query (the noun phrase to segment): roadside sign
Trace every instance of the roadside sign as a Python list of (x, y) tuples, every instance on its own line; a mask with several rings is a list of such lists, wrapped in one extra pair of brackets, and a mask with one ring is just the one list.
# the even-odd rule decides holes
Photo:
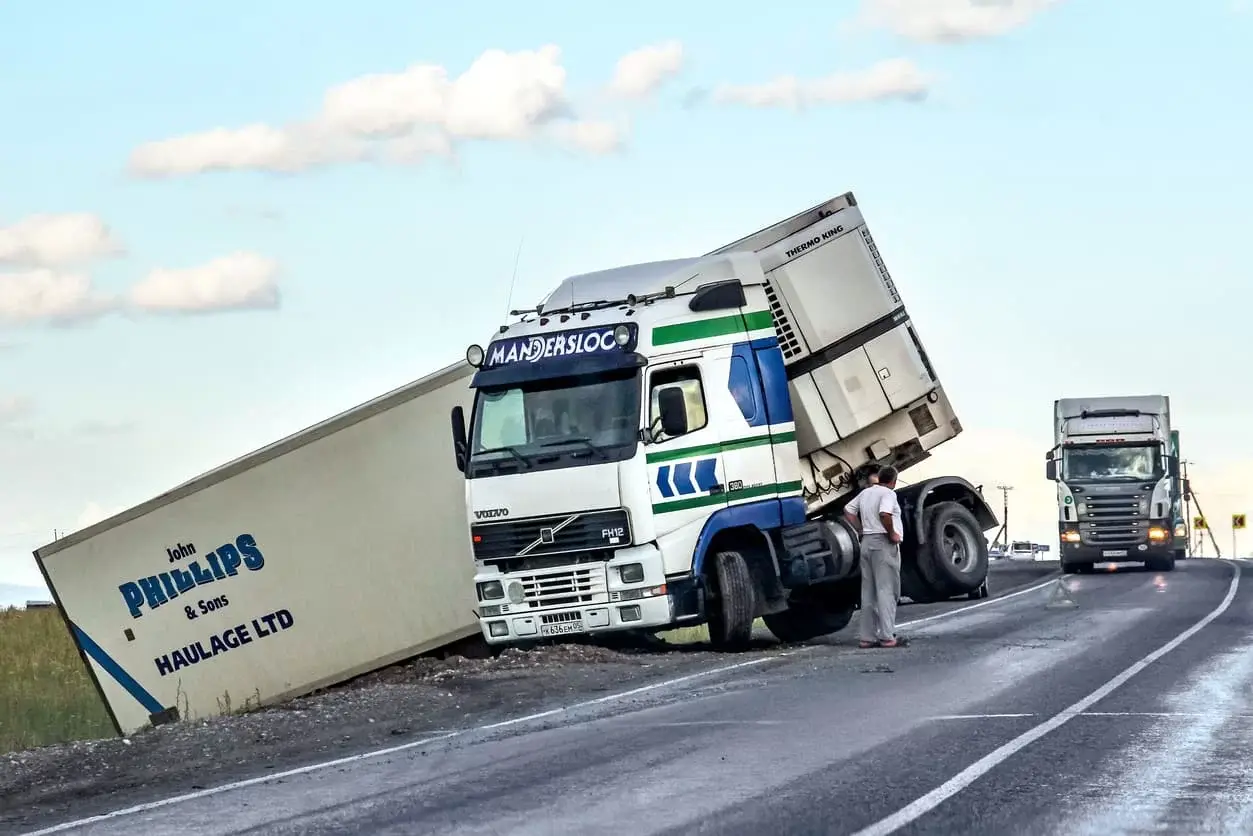
[(1197, 530), (1204, 530), (1208, 528), (1206, 520), (1203, 516), (1198, 516), (1194, 518), (1194, 523), (1193, 527)]
[(1232, 526), (1233, 530), (1242, 530), (1246, 528), (1246, 515), (1242, 513), (1240, 514), (1232, 514)]

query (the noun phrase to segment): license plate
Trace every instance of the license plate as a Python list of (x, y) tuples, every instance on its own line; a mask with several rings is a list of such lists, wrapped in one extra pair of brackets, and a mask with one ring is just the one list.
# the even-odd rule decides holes
[(1127, 550), (1105, 550), (1101, 552), (1103, 557), (1124, 557), (1128, 554)]
[(575, 621), (570, 621), (553, 624), (545, 624), (541, 625), (540, 630), (541, 634), (550, 636), (584, 632), (583, 622), (580, 620)]

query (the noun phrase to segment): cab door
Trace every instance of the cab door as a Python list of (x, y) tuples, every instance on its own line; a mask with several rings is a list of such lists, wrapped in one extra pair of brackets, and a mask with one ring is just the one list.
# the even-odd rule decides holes
[[(647, 427), (655, 434), (646, 454), (650, 495), (656, 533), (663, 552), (668, 574), (690, 571), (693, 548), (708, 517), (727, 506), (727, 497), (722, 428), (709, 397), (717, 390), (715, 372), (719, 359), (708, 352), (655, 363), (648, 371)], [(658, 403), (661, 390), (674, 387), (682, 391), (687, 409), (688, 432), (672, 437), (661, 434)]]

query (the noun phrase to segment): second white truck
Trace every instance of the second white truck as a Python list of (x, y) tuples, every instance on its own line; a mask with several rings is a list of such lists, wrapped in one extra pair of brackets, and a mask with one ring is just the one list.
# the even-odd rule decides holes
[(1055, 446), (1046, 453), (1046, 477), (1057, 484), (1060, 558), (1064, 573), (1091, 572), (1097, 563), (1140, 562), (1157, 571), (1173, 571), (1176, 560), (1186, 555), (1186, 528), (1177, 540), (1175, 531), (1181, 524), (1179, 466), (1172, 435), (1169, 397), (1162, 395), (1061, 398), (1054, 403)]
[[(480, 627), (488, 643), (518, 643), (567, 634), (646, 631), (706, 622), (715, 646), (745, 647), (758, 616), (781, 641), (800, 641), (841, 630), (859, 602), (859, 543), (841, 510), (880, 465), (909, 469), (962, 429), (852, 194), (848, 192), (699, 258), (634, 265), (568, 278), (541, 304), (500, 329), (486, 347), (471, 346), (473, 408), (451, 413), (455, 457), (465, 482)], [(998, 522), (979, 490), (960, 476), (943, 476), (898, 488), (903, 513), (902, 592), (916, 602), (984, 594), (988, 560), (985, 532)]]

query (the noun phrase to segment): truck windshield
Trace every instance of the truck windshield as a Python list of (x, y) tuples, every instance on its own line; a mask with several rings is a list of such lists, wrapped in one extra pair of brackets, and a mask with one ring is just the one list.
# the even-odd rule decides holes
[(569, 377), (535, 381), (499, 389), (481, 390), (475, 401), (470, 448), (473, 475), (488, 475), (508, 466), (511, 471), (558, 466), (566, 464), (620, 460), (633, 456), (638, 437), (640, 402), (640, 372), (635, 368), (591, 377)]
[(1160, 455), (1156, 447), (1148, 445), (1122, 446), (1101, 445), (1084, 447), (1069, 447), (1065, 449), (1063, 478), (1069, 481), (1085, 481), (1126, 480), (1146, 481), (1160, 478), (1162, 473)]

